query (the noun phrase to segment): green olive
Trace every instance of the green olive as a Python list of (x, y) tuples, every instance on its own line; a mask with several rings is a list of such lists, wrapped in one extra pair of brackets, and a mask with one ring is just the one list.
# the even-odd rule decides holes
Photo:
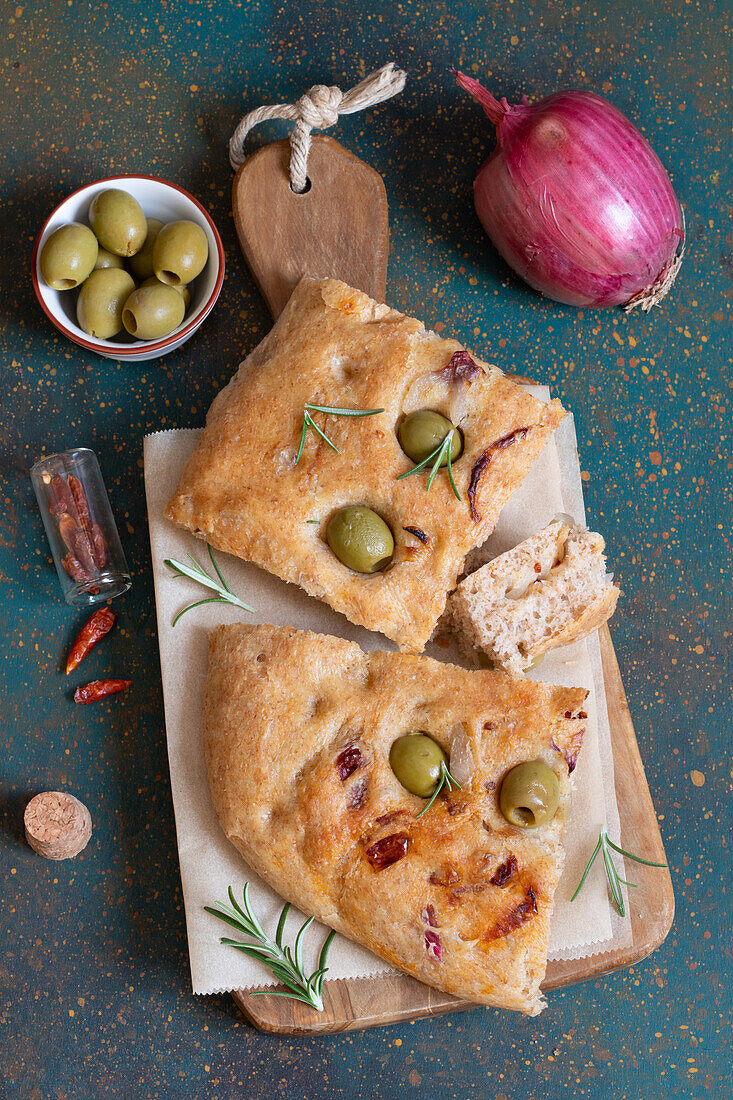
[[(435, 411), (424, 409), (408, 414), (401, 423), (398, 433), (400, 445), (407, 456), (417, 464), (426, 460), (443, 442), (450, 431), (454, 430), (450, 448), (450, 458), (452, 463), (460, 456), (463, 446), (461, 434), (447, 418)], [(441, 460), (441, 466), (447, 465), (447, 454)]]
[(147, 231), (143, 247), (129, 260), (129, 269), (137, 280), (146, 280), (154, 274), (152, 254), (155, 241), (164, 223), (157, 219), (147, 218)]
[(391, 559), (394, 551), (394, 540), (391, 530), (382, 518), (371, 509), (365, 506), (347, 506), (338, 511), (330, 520), (327, 527), (326, 536), (328, 544), (335, 555), (345, 566), (359, 573), (373, 573), (385, 567)]
[(84, 332), (98, 339), (109, 339), (121, 331), (123, 306), (134, 288), (134, 281), (128, 272), (115, 268), (104, 268), (91, 273), (81, 289), (77, 301), (77, 320)]
[[(184, 284), (180, 284), (173, 287), (183, 298), (186, 310), (187, 310), (190, 304), (190, 291), (188, 286)], [(152, 276), (144, 281), (140, 286), (163, 285), (167, 285), (161, 283), (156, 276)]]
[(114, 254), (127, 257), (134, 255), (143, 247), (147, 233), (147, 222), (141, 207), (135, 198), (123, 190), (111, 188), (97, 193), (90, 204), (89, 213), (90, 224), (101, 246)]
[(98, 250), (97, 259), (93, 270), (98, 270), (112, 268), (125, 270), (124, 259), (120, 256), (116, 255), (100, 247)]
[(158, 234), (153, 247), (153, 271), (159, 280), (170, 285), (187, 284), (197, 277), (206, 265), (208, 258), (208, 242), (203, 229), (197, 223), (187, 220), (181, 220), (166, 224)]
[(87, 278), (94, 267), (98, 252), (97, 242), (91, 230), (87, 226), (75, 222), (57, 228), (49, 237), (42, 248), (40, 259), (41, 273), (46, 283), (53, 289), (62, 291), (72, 289), (78, 286)]
[(554, 816), (558, 808), (560, 794), (558, 777), (550, 767), (540, 760), (536, 760), (518, 764), (507, 773), (502, 782), (499, 798), (499, 806), (502, 814), (509, 823), (523, 829), (537, 827), (548, 823)]
[(402, 786), (412, 793), (422, 798), (430, 798), (439, 782), (441, 774), (441, 763), (447, 764), (447, 757), (440, 745), (427, 734), (415, 731), (399, 737), (391, 746), (389, 758), (391, 768)]
[(159, 283), (134, 290), (126, 300), (122, 314), (123, 324), (127, 331), (138, 339), (147, 341), (163, 338), (179, 326), (185, 315), (185, 305), (183, 297), (172, 287)]

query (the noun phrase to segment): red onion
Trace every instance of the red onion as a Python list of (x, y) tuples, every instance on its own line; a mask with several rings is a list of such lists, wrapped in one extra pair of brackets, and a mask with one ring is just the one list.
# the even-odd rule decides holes
[(640, 306), (645, 312), (660, 301), (671, 287), (681, 263), (684, 238), (684, 220), (667, 173), (646, 139), (618, 109), (596, 94), (578, 91), (558, 92), (531, 106), (525, 98), (518, 106), (496, 98), (473, 79), (455, 71), (458, 84), (479, 102), (496, 128), (498, 146), (481, 167), (473, 184), (476, 210), (486, 232), (507, 263), (534, 288), (551, 299), (577, 306)]

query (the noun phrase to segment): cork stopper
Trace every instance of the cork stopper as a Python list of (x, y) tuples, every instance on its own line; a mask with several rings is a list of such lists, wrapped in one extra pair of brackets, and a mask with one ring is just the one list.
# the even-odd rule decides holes
[(32, 849), (45, 858), (56, 860), (72, 858), (82, 851), (89, 841), (92, 831), (91, 816), (86, 806), (72, 795), (55, 791), (47, 791), (37, 795), (27, 804), (24, 815), (25, 836)]

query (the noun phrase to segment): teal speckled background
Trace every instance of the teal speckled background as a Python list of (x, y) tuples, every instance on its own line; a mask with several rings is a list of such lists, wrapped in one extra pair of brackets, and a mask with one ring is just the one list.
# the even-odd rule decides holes
[[(722, 1097), (730, 1094), (730, 710), (725, 710), (731, 574), (726, 328), (733, 246), (725, 188), (730, 109), (725, 61), (726, 5), (709, 0), (439, 2), (231, 2), (48, 0), (4, 6), (0, 14), (2, 283), (0, 527), (3, 743), (0, 758), (0, 1096), (13, 1100), (121, 1098), (420, 1097)], [(345, 1037), (290, 1041), (259, 1035), (240, 1019), (229, 997), (193, 998), (190, 987), (166, 755), (142, 474), (141, 437), (152, 429), (200, 425), (211, 398), (268, 327), (268, 315), (240, 259), (229, 209), (230, 172), (224, 143), (246, 106), (296, 97), (314, 82), (348, 84), (391, 58), (409, 70), (408, 89), (393, 103), (342, 121), (333, 134), (383, 174), (392, 212), (389, 300), (474, 346), (503, 367), (546, 380), (575, 412), (590, 522), (604, 532), (624, 596), (612, 630), (675, 882), (678, 917), (665, 946), (634, 969), (549, 996), (549, 1009), (535, 1021), (485, 1010)], [(650, 316), (578, 311), (542, 300), (515, 279), (493, 253), (473, 216), (470, 182), (492, 139), (481, 114), (446, 74), (453, 62), (485, 79), (494, 93), (535, 98), (572, 85), (604, 93), (643, 129), (668, 167), (687, 214), (689, 251), (671, 298)], [(229, 268), (218, 306), (195, 339), (162, 361), (124, 366), (97, 358), (58, 338), (33, 299), (28, 265), (34, 236), (50, 209), (78, 184), (124, 171), (160, 174), (189, 188), (212, 212), (224, 239)], [(27, 472), (40, 451), (91, 445), (100, 457), (134, 578), (114, 634), (84, 665), (84, 675), (131, 675), (135, 689), (103, 705), (75, 707), (59, 662), (83, 616), (62, 604)], [(61, 786), (88, 803), (96, 826), (89, 848), (72, 863), (39, 860), (22, 841), (22, 809), (32, 792)], [(284, 125), (267, 124), (251, 145), (284, 134)]]

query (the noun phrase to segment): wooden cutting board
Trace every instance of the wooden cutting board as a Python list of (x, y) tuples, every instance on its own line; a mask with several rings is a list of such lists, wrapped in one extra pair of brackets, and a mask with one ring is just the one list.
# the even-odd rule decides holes
[[(308, 162), (309, 190), (300, 196), (291, 191), (288, 177), (289, 143), (284, 141), (265, 146), (241, 165), (233, 184), (233, 214), (243, 254), (275, 320), (302, 274), (336, 277), (384, 302), (388, 247), (388, 211), (383, 182), (378, 174), (329, 137), (315, 137)], [(311, 1035), (362, 1029), (475, 1007), (402, 974), (360, 979), (325, 981), (323, 989), (324, 1010), (320, 1013), (291, 999), (239, 991), (231, 995), (248, 1020), (260, 1030), (276, 1034)], [(615, 787), (621, 824), (621, 846), (657, 862), (667, 863), (609, 630), (604, 626), (599, 633), (614, 760)], [(638, 889), (630, 891), (632, 945), (581, 959), (549, 963), (543, 989), (548, 991), (627, 967), (650, 954), (667, 936), (674, 916), (674, 898), (669, 871), (633, 864)], [(531, 385), (531, 380), (511, 375), (515, 381)]]
[[(248, 1020), (261, 1031), (289, 1035), (313, 1035), (362, 1029), (468, 1009), (476, 1006), (429, 987), (403, 974), (360, 979), (325, 981), (323, 991), (324, 1010), (320, 1013), (292, 1000), (273, 996), (251, 996), (249, 991), (237, 991), (231, 995)], [(599, 632), (614, 763), (615, 786), (621, 825), (621, 846), (656, 862), (667, 862), (610, 634), (606, 625)], [(625, 968), (646, 957), (665, 940), (674, 918), (674, 895), (669, 870), (632, 864), (638, 889), (629, 891), (632, 945), (577, 960), (549, 962), (543, 990), (549, 991)]]
[(305, 274), (339, 279), (363, 291), (381, 303), (385, 298), (389, 238), (387, 197), (381, 175), (328, 136), (313, 137), (308, 160), (308, 189), (300, 195), (291, 190), (288, 173), (291, 146), (287, 140), (265, 145), (243, 163), (234, 177), (232, 196), (232, 210), (242, 253), (274, 319), (279, 316), (299, 279)]

